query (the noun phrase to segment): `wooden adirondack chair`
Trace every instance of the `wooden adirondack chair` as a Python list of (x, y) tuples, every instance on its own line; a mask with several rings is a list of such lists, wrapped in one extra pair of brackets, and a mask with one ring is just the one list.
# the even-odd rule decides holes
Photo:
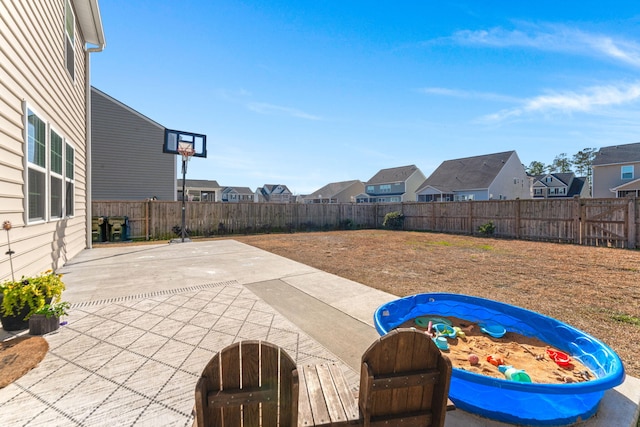
[(452, 366), (450, 360), (442, 354), (430, 337), (423, 332), (413, 329), (396, 329), (374, 342), (362, 356), (359, 398), (359, 406), (364, 427), (380, 425), (425, 426), (444, 426)]
[(295, 363), (285, 351), (270, 343), (262, 341), (241, 341), (225, 348), (211, 359), (204, 369), (196, 385), (195, 398), (196, 421), (194, 425), (201, 427), (240, 427), (242, 421), (244, 426), (285, 427), (297, 427), (298, 409), (298, 375)]

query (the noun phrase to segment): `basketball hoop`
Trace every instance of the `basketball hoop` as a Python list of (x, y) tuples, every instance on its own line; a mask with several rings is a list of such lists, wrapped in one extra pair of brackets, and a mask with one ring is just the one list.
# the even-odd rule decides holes
[(188, 141), (179, 141), (177, 150), (180, 155), (181, 155), (184, 162), (188, 162), (191, 157), (195, 154), (195, 151), (193, 147), (193, 143)]

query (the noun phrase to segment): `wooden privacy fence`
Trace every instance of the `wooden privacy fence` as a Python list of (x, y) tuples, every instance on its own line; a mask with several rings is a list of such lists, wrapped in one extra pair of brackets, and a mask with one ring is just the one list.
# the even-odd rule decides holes
[[(504, 200), (452, 202), (368, 204), (307, 204), (186, 202), (186, 227), (192, 236), (206, 236), (251, 233), (380, 228), (388, 212), (401, 212), (404, 216), (404, 229), (409, 230), (464, 234), (479, 234), (478, 228), (490, 222), (495, 226), (494, 235), (499, 237), (623, 248), (638, 248), (640, 240), (640, 199), (633, 198), (615, 199), (573, 199)], [(127, 215), (129, 222), (128, 238), (153, 240), (175, 238), (181, 224), (181, 202), (149, 201), (96, 201), (92, 204), (93, 216), (117, 217)]]

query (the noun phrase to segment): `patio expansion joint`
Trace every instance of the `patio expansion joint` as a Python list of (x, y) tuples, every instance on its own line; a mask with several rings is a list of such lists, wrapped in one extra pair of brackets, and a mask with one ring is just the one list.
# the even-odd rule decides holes
[(192, 291), (207, 289), (224, 286), (239, 285), (238, 280), (231, 280), (229, 281), (217, 282), (209, 284), (198, 285), (168, 290), (162, 290), (141, 294), (117, 297), (107, 299), (81, 302), (71, 304), (70, 308), (80, 308), (98, 305), (121, 302), (138, 299), (150, 298), (160, 296), (177, 294)]

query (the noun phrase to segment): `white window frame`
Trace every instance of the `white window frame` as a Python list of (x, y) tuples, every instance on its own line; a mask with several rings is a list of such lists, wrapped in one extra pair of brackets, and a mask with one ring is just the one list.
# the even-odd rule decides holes
[[(621, 179), (625, 180), (630, 179), (634, 179), (635, 174), (634, 173), (634, 165), (624, 165), (622, 166), (621, 167)], [(630, 176), (625, 178), (625, 174), (630, 174)]]
[[(24, 220), (27, 225), (57, 221), (74, 216), (75, 210), (76, 188), (75, 175), (75, 147), (48, 119), (25, 101), (24, 106), (24, 137), (25, 143), (24, 154), (25, 175)], [(35, 148), (30, 142), (30, 131), (29, 118), (31, 114), (44, 124), (44, 166), (30, 161), (31, 150)], [(43, 193), (40, 197), (43, 204), (41, 217), (30, 217), (30, 170), (44, 175)], [(59, 216), (51, 213), (51, 194), (51, 178), (61, 179), (62, 184), (61, 200), (62, 208)], [(61, 139), (62, 173), (52, 171), (51, 148), (51, 142), (52, 132)], [(69, 171), (67, 165), (68, 154), (67, 149), (73, 154), (72, 165), (73, 170)], [(71, 187), (72, 207), (67, 206), (67, 193)], [(74, 173), (72, 177), (68, 176), (69, 172)]]
[[(75, 25), (76, 21), (75, 18), (75, 14), (71, 0), (65, 0), (64, 23), (64, 66), (73, 82), (75, 82), (75, 38), (76, 34)], [(71, 29), (67, 25), (69, 18), (70, 13), (71, 23)], [(73, 34), (68, 34), (70, 29)], [(71, 51), (68, 50), (70, 46)]]
[[(24, 118), (25, 158), (25, 223), (31, 224), (36, 223), (42, 223), (46, 222), (49, 215), (48, 196), (48, 152), (48, 129), (47, 121), (33, 108), (25, 103)], [(32, 115), (44, 124), (44, 146), (44, 166), (31, 161), (31, 141), (29, 118)], [(45, 193), (40, 196), (43, 205), (41, 209), (42, 215), (37, 217), (31, 217), (30, 212), (31, 205), (30, 200), (30, 190), (31, 180), (29, 176), (31, 171), (43, 174), (43, 179), (44, 185), (43, 192)], [(32, 148), (35, 150), (35, 141)]]
[[(71, 141), (63, 138), (64, 154), (63, 160), (64, 168), (63, 208), (63, 216), (67, 218), (71, 218), (75, 216), (75, 209), (76, 195), (75, 191), (76, 185), (75, 181), (76, 169), (75, 165), (76, 151), (74, 145), (69, 142)], [(71, 159), (71, 166), (72, 170), (69, 172), (68, 168), (69, 158), (69, 152), (72, 152), (73, 159)], [(69, 200), (68, 193), (70, 187), (71, 189), (71, 200)], [(71, 172), (72, 176), (68, 176)]]
[[(49, 187), (47, 193), (48, 198), (49, 218), (52, 219), (60, 219), (64, 217), (65, 210), (64, 206), (65, 192), (65, 181), (64, 177), (65, 169), (65, 140), (61, 133), (52, 126), (48, 126), (48, 130), (47, 134), (49, 138), (47, 150), (48, 158), (48, 181)], [(60, 173), (53, 171), (53, 160), (52, 156), (53, 152), (52, 134), (56, 134), (60, 139), (61, 145), (60, 149), (61, 165)], [(55, 215), (52, 211), (53, 207), (53, 186), (52, 179), (58, 179), (60, 182), (60, 210), (59, 215)]]

